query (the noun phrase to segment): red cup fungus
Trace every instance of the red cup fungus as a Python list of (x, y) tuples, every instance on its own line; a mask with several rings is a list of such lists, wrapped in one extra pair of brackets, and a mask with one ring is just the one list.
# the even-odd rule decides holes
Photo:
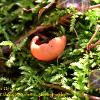
[(56, 37), (50, 40), (48, 43), (38, 44), (39, 38), (39, 36), (37, 36), (33, 37), (33, 38), (30, 45), (31, 52), (33, 56), (39, 60), (44, 61), (50, 61), (56, 59), (60, 54), (61, 56), (61, 54), (64, 50), (66, 43), (66, 36), (62, 35), (64, 36), (58, 37)]

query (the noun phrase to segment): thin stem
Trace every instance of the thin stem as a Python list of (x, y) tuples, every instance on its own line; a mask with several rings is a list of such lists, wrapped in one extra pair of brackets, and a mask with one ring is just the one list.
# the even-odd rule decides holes
[(44, 83), (43, 85), (50, 88), (59, 90), (63, 92), (73, 93), (73, 91), (70, 87), (70, 89), (67, 89), (63, 87), (61, 86), (63, 85), (51, 83)]
[(98, 4), (96, 5), (91, 6), (90, 5), (89, 10), (97, 8), (100, 8), (100, 4)]
[(91, 44), (93, 40), (97, 34), (98, 30), (100, 29), (100, 25), (98, 25), (97, 24), (96, 29), (93, 35), (89, 41), (88, 44)]
[(95, 44), (95, 46), (99, 44), (100, 44), (100, 40), (98, 40)]
[(89, 41), (87, 45), (87, 50), (91, 50), (89, 49), (96, 47), (99, 43), (100, 45), (100, 40), (99, 40), (94, 44), (92, 44), (93, 40), (96, 36), (98, 31), (99, 31), (100, 27), (100, 25), (98, 25), (97, 24), (96, 29), (94, 33)]
[(75, 28), (74, 27), (74, 31), (76, 35), (76, 36), (78, 40), (78, 34)]

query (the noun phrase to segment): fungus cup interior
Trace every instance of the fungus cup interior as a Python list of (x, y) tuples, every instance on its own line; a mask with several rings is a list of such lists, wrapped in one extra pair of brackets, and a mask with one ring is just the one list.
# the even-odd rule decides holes
[(38, 33), (35, 34), (37, 35), (32, 35), (28, 38), (31, 38), (29, 40), (31, 41), (34, 36), (38, 36), (40, 38), (35, 41), (35, 44), (40, 45), (44, 43), (49, 43), (50, 40), (56, 37), (56, 35), (51, 33), (53, 33), (53, 30), (52, 30), (50, 31), (45, 32), (45, 31)]
[(40, 37), (40, 35), (38, 40), (36, 40), (35, 44), (40, 45), (44, 43), (48, 43), (49, 41), (49, 37), (48, 40)]

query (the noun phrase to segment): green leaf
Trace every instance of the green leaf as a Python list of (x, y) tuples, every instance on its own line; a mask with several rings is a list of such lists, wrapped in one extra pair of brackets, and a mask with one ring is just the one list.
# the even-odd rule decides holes
[(8, 46), (12, 47), (14, 44), (10, 41), (4, 41), (0, 43), (0, 46)]

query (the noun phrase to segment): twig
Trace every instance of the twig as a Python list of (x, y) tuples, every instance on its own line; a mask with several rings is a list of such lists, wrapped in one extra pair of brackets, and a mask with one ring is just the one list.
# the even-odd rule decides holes
[(68, 90), (65, 88), (61, 87), (61, 85), (59, 84), (47, 83), (45, 83), (44, 86), (54, 89), (60, 90), (64, 92), (70, 92), (70, 90)]
[(33, 9), (29, 9), (23, 8), (23, 11), (28, 12), (33, 12)]
[(100, 97), (95, 96), (87, 94), (84, 94), (84, 96), (88, 96), (89, 100), (100, 100)]
[(39, 33), (49, 29), (54, 28), (54, 26), (52, 25), (41, 25), (35, 28), (36, 29), (31, 29), (29, 32), (28, 31), (26, 35), (20, 37), (15, 43), (20, 43), (20, 41), (27, 37), (31, 36), (30, 35)]
[(76, 35), (76, 36), (78, 40), (78, 34), (75, 28), (74, 27), (74, 31)]
[[(60, 90), (64, 92), (70, 93), (74, 91), (70, 90), (69, 90), (65, 88), (61, 87), (61, 85), (59, 84), (47, 83), (45, 83), (44, 86), (46, 86), (50, 88)], [(84, 93), (82, 96), (85, 97), (87, 96), (89, 99), (90, 100), (100, 100), (100, 97), (95, 96)], [(80, 93), (80, 95), (81, 95), (81, 94)]]
[(94, 47), (96, 47), (99, 43), (100, 45), (100, 40), (99, 40), (94, 44), (92, 44), (93, 40), (96, 36), (98, 31), (99, 31), (100, 27), (100, 25), (98, 25), (97, 24), (96, 29), (94, 33), (91, 38), (87, 44), (87, 50), (89, 50)]
[(95, 9), (96, 8), (100, 8), (100, 4), (98, 4), (96, 5), (90, 6), (88, 10)]
[(93, 40), (97, 34), (98, 31), (100, 27), (100, 25), (97, 25), (96, 28), (95, 32), (89, 41), (88, 44), (92, 43)]
[(100, 40), (98, 40), (95, 44), (95, 46), (99, 44), (100, 44)]
[(100, 97), (94, 96), (89, 96), (89, 99), (92, 100), (100, 100)]
[(38, 19), (41, 17), (44, 12), (51, 10), (56, 7), (56, 4), (57, 3), (53, 2), (44, 7), (40, 9), (38, 16)]

